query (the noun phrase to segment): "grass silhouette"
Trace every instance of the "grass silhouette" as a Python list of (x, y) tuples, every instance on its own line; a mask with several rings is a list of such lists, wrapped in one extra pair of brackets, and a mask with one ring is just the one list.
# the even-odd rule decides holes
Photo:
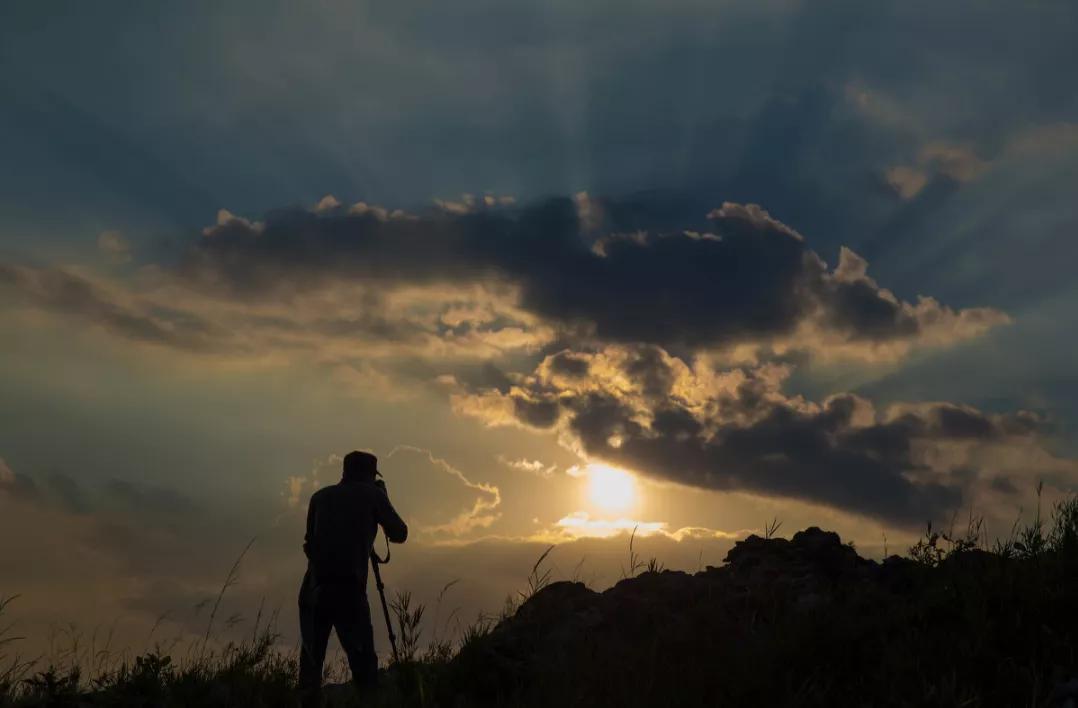
[[(510, 594), (500, 611), (464, 625), (455, 609), (442, 617), (442, 605), (456, 581), (442, 588), (431, 613), (408, 592), (399, 593), (391, 603), (401, 640), (400, 658), (383, 669), (383, 690), (369, 706), (578, 705), (665, 706), (1041, 706), (1064, 705), (1078, 675), (1078, 496), (1060, 502), (1045, 517), (1039, 503), (1031, 521), (1014, 526), (1006, 537), (989, 542), (982, 520), (971, 515), (956, 531), (956, 519), (945, 532), (930, 525), (904, 558), (894, 556), (877, 565), (858, 558), (855, 573), (820, 564), (809, 591), (801, 582), (802, 566), (787, 572), (768, 563), (768, 558), (787, 558), (793, 542), (777, 537), (778, 520), (745, 548), (759, 548), (761, 562), (750, 556), (737, 567), (709, 568), (693, 575), (663, 570), (659, 561), (641, 562), (631, 536), (627, 577), (602, 595), (570, 581), (556, 582), (544, 565), (553, 549), (548, 547), (531, 568), (517, 597)], [(70, 647), (48, 663), (18, 654), (19, 639), (5, 619), (18, 597), (0, 598), (0, 706), (295, 706), (296, 655), (280, 647), (275, 614), (260, 609), (248, 637), (219, 646), (212, 635), (217, 613), (211, 612), (205, 632), (185, 648), (174, 642), (134, 657), (113, 650), (109, 638), (64, 635)], [(332, 705), (358, 705), (348, 689), (327, 692)], [(235, 579), (242, 553), (217, 596), (216, 607)], [(340, 682), (347, 672), (339, 665), (327, 668), (327, 680)], [(457, 627), (458, 640), (447, 639), (451, 625)], [(847, 544), (844, 557), (857, 557)]]

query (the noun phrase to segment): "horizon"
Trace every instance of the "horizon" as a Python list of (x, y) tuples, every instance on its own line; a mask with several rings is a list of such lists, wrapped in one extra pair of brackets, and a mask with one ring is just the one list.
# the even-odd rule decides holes
[(342, 456), (355, 449), (376, 453), (393, 502), (413, 531), (385, 571), (387, 585), (430, 603), (455, 579), (448, 602), (468, 619), (518, 593), (545, 547), (556, 578), (582, 573), (597, 588), (617, 582), (630, 538), (669, 569), (718, 566), (733, 543), (780, 520), (782, 536), (813, 525), (837, 532), (867, 557), (905, 551), (931, 522), (938, 528), (977, 515), (993, 538), (1036, 511), (1078, 491), (1078, 383), (1071, 354), (1077, 345), (1078, 101), (1070, 77), (1078, 63), (1078, 6), (969, 1), (940, 7), (832, 2), (506, 3), (470, 1), (419, 10), (363, 3), (115, 6), (13, 4), (0, 11), (0, 155), (0, 401), (0, 592), (30, 652), (47, 650), (49, 627), (117, 628), (118, 643), (137, 648), (161, 632), (199, 637), (207, 616), (194, 608), (214, 596), (240, 551), (255, 539), (221, 608), (246, 633), (260, 604), (281, 610), (282, 641), (294, 640), (307, 498), (340, 478)]

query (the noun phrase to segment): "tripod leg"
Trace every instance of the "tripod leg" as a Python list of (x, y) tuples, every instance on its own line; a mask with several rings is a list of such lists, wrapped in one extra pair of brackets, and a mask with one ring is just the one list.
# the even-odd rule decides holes
[(396, 636), (393, 627), (387, 602), (384, 591), (384, 584), (382, 580), (379, 568), (379, 562), (372, 557), (372, 568), (383, 611), (385, 621), (391, 645), (392, 653), (395, 663), (400, 661), (396, 641)]

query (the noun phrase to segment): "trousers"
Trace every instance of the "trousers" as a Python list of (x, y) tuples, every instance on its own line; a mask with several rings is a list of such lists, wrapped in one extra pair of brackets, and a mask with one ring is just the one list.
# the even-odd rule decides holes
[(365, 589), (357, 579), (328, 582), (316, 582), (309, 571), (300, 590), (299, 603), (301, 641), (299, 683), (300, 692), (318, 694), (321, 688), (323, 668), (331, 629), (335, 631), (347, 658), (354, 682), (361, 688), (371, 688), (376, 684), (378, 662), (374, 647), (371, 617)]

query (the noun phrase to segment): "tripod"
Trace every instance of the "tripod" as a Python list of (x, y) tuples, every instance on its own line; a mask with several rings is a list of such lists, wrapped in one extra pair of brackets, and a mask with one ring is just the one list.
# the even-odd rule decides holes
[(379, 566), (390, 563), (391, 553), (387, 540), (387, 552), (385, 558), (380, 558), (372, 548), (370, 556), (371, 564), (384, 615), (385, 622), (388, 632), (392, 650), (394, 662), (398, 664), (399, 660), (396, 639), (384, 590), (385, 586), (381, 576)]

